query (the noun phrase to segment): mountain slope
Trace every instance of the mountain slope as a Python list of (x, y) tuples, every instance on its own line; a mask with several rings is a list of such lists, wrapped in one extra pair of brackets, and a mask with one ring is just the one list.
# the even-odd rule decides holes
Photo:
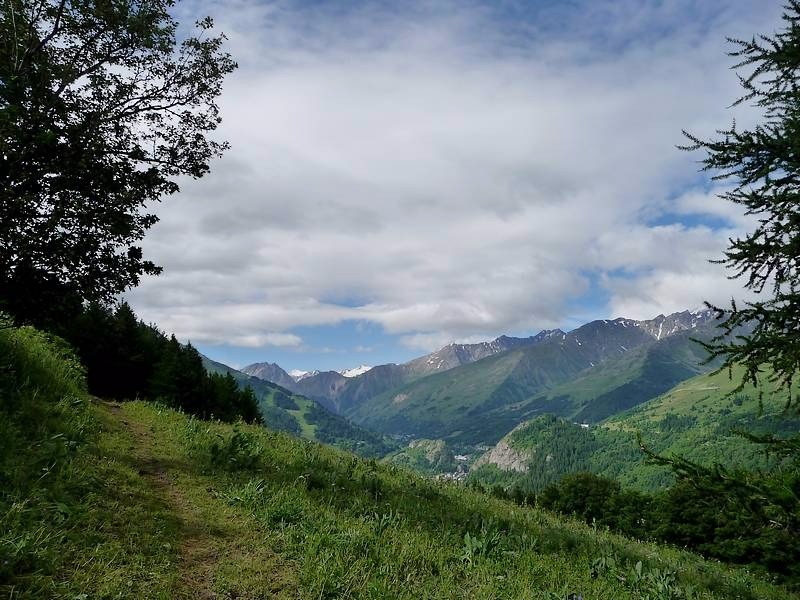
[(316, 372), (300, 379), (293, 378), (277, 365), (273, 363), (255, 363), (242, 368), (244, 373), (277, 383), (295, 392), (316, 400), (334, 412), (346, 414), (361, 404), (387, 391), (398, 387), (408, 382), (434, 373), (438, 373), (510, 350), (536, 344), (555, 335), (564, 335), (560, 330), (542, 331), (535, 336), (524, 338), (501, 336), (492, 341), (473, 344), (451, 344), (435, 352), (400, 365), (392, 364), (379, 365), (354, 376), (351, 372), (346, 375), (335, 371)]
[(680, 383), (666, 393), (627, 411), (615, 415), (594, 426), (582, 426), (554, 416), (541, 416), (525, 423), (503, 438), (499, 444), (523, 455), (524, 472), (510, 472), (501, 462), (486, 456), (471, 474), (473, 478), (490, 484), (518, 485), (526, 489), (536, 490), (570, 472), (586, 470), (618, 480), (624, 485), (645, 490), (654, 490), (670, 484), (673, 476), (666, 468), (647, 464), (644, 455), (640, 450), (637, 435), (656, 453), (677, 454), (704, 464), (722, 463), (726, 465), (750, 469), (770, 467), (774, 462), (760, 454), (732, 430), (739, 429), (760, 433), (795, 434), (800, 428), (800, 417), (784, 414), (785, 393), (776, 393), (769, 381), (761, 387), (764, 411), (760, 413), (757, 390), (748, 390), (732, 397), (728, 396), (740, 379), (741, 372), (735, 372), (732, 381), (726, 372), (700, 375)]
[(352, 423), (343, 417), (332, 413), (314, 401), (271, 382), (254, 377), (203, 356), (203, 362), (207, 371), (225, 374), (231, 374), (241, 387), (251, 387), (256, 395), (263, 418), (268, 427), (356, 452), (364, 456), (375, 457), (383, 456), (394, 449), (395, 445), (381, 436)]
[(527, 416), (546, 412), (568, 416), (575, 421), (593, 423), (642, 403), (667, 391), (678, 383), (696, 375), (713, 370), (719, 361), (707, 362), (707, 351), (694, 340), (707, 340), (718, 334), (714, 327), (707, 325), (694, 329), (681, 331), (655, 341), (643, 344), (620, 356), (608, 360), (579, 374), (573, 379), (534, 396), (515, 409), (518, 414)]
[(555, 336), (562, 336), (563, 332), (559, 330), (545, 330), (536, 335), (526, 338), (518, 338), (506, 336), (500, 336), (492, 341), (472, 344), (451, 344), (437, 351), (410, 361), (403, 365), (411, 377), (418, 377), (441, 372), (511, 350), (533, 345)]
[(256, 363), (240, 369), (242, 373), (270, 382), (274, 383), (288, 389), (295, 391), (296, 379), (290, 375), (278, 365), (274, 363)]
[[(567, 333), (552, 333), (535, 343), (416, 380), (357, 405), (345, 414), (356, 422), (378, 431), (423, 437), (442, 438), (457, 444), (494, 443), (519, 422), (537, 413), (572, 415), (580, 411), (583, 418), (593, 418), (626, 408), (654, 396), (700, 371), (693, 351), (685, 348), (691, 335), (697, 334), (713, 320), (710, 313), (691, 313), (687, 311), (649, 321), (635, 321), (624, 319), (594, 321)], [(589, 392), (599, 386), (600, 391), (579, 399), (571, 393), (551, 393), (547, 392), (594, 368), (593, 377), (582, 382)], [(617, 378), (610, 377), (604, 367), (613, 363)], [(658, 346), (648, 353), (644, 347)]]

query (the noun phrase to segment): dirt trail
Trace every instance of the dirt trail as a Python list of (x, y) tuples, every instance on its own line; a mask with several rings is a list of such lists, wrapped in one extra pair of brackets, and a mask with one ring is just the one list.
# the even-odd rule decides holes
[(141, 423), (125, 419), (119, 404), (107, 403), (110, 412), (132, 433), (135, 440), (134, 451), (139, 474), (147, 480), (158, 495), (166, 500), (182, 523), (182, 537), (179, 548), (181, 580), (184, 588), (191, 591), (194, 598), (201, 600), (209, 600), (219, 597), (212, 590), (213, 573), (219, 554), (217, 546), (224, 540), (214, 539), (203, 525), (203, 516), (173, 481), (167, 471), (167, 463), (156, 456), (152, 433)]

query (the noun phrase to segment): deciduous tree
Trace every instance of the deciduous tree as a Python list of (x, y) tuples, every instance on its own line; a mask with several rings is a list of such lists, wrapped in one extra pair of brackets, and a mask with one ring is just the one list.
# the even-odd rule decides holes
[(40, 322), (71, 299), (74, 306), (85, 300), (107, 301), (138, 282), (143, 274), (157, 274), (161, 269), (144, 257), (138, 243), (157, 219), (146, 207), (179, 190), (176, 176), (202, 177), (209, 169), (209, 162), (228, 146), (210, 136), (221, 120), (216, 102), (225, 76), (237, 66), (223, 48), (224, 36), (212, 34), (212, 20), (199, 20), (193, 33), (178, 40), (178, 24), (170, 14), (174, 0), (0, 0), (0, 249), (0, 306), (22, 318)]

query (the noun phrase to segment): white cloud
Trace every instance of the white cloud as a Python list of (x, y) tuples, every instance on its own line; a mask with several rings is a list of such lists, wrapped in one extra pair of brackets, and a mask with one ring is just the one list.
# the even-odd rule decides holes
[[(708, 198), (696, 173), (698, 157), (677, 151), (682, 127), (705, 135), (730, 121), (724, 108), (739, 93), (725, 54), (724, 35), (748, 34), (774, 24), (775, 16), (749, 2), (719, 3), (716, 17), (706, 3), (590, 2), (591, 10), (558, 35), (537, 24), (508, 33), (480, 5), (440, 2), (409, 4), (403, 12), (368, 8), (335, 17), (281, 2), (253, 5), (231, 1), (186, 4), (182, 11), (214, 12), (242, 66), (225, 86), (222, 134), (233, 147), (204, 180), (183, 182), (183, 192), (157, 208), (161, 220), (145, 242), (147, 254), (166, 269), (161, 277), (147, 280), (129, 296), (140, 315), (185, 338), (249, 346), (302, 344), (291, 328), (360, 319), (378, 323), (412, 347), (430, 349), (433, 342), (491, 337), (502, 332), (552, 326), (566, 319), (568, 301), (588, 290), (587, 270), (603, 273), (612, 298), (609, 310), (640, 313), (696, 305), (728, 283), (704, 261), (720, 255), (726, 235), (700, 227), (648, 226), (643, 222), (668, 210), (681, 215), (713, 215), (737, 228), (747, 225), (730, 206)], [(619, 11), (605, 40), (596, 39), (592, 18)]]

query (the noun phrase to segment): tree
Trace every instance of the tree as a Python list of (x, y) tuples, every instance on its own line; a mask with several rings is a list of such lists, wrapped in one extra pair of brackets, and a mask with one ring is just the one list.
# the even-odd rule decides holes
[(620, 484), (613, 480), (584, 471), (565, 475), (560, 480), (545, 487), (537, 497), (537, 502), (544, 508), (566, 514), (572, 514), (585, 520), (590, 523), (596, 520), (600, 521), (606, 518), (612, 497), (620, 493)]
[(84, 301), (107, 301), (137, 283), (143, 274), (157, 274), (161, 268), (146, 259), (137, 243), (158, 219), (145, 208), (179, 189), (176, 176), (202, 177), (209, 169), (209, 161), (227, 148), (227, 144), (208, 137), (221, 121), (216, 103), (224, 77), (237, 66), (223, 49), (224, 35), (211, 35), (213, 22), (208, 18), (198, 22), (194, 34), (177, 41), (177, 22), (169, 15), (174, 0), (2, 0), (0, 19), (0, 306), (19, 318), (41, 323), (69, 300), (73, 309)]
[[(724, 318), (722, 327), (725, 334), (735, 333), (733, 341), (723, 334), (706, 346), (714, 357), (724, 357), (724, 369), (740, 363), (747, 368), (739, 389), (749, 382), (757, 386), (763, 367), (768, 366), (773, 379), (788, 391), (800, 367), (800, 151), (800, 26), (800, 0), (788, 0), (783, 16), (784, 28), (772, 37), (762, 35), (749, 40), (728, 39), (736, 48), (729, 54), (739, 61), (733, 69), (750, 71), (738, 76), (745, 93), (734, 105), (751, 102), (763, 111), (763, 122), (749, 130), (739, 130), (734, 122), (729, 129), (718, 132), (720, 139), (703, 140), (684, 131), (692, 143), (683, 149), (705, 151), (704, 170), (717, 172), (714, 179), (734, 181), (734, 188), (720, 196), (745, 208), (746, 214), (758, 216), (758, 226), (742, 238), (732, 239), (721, 262), (731, 270), (733, 278), (746, 278), (745, 286), (758, 293), (769, 292), (771, 297), (739, 306), (733, 300), (729, 310), (711, 306)], [(743, 325), (753, 328), (751, 333), (737, 333)]]

